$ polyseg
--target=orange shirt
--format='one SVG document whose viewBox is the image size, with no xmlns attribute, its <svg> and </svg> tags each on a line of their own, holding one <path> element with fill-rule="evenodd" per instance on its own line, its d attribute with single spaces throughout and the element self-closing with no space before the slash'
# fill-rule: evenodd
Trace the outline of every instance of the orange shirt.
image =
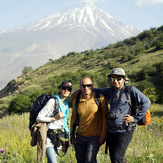
<svg viewBox="0 0 163 163">
<path fill-rule="evenodd" d="M 94 92 L 93 95 L 90 99 L 86 101 L 86 100 L 82 98 L 82 94 L 80 97 L 78 108 L 79 120 L 79 125 L 77 131 L 80 135 L 87 137 L 97 136 L 98 135 L 104 138 L 106 138 L 107 132 L 107 119 L 105 118 L 106 112 L 107 114 L 106 100 L 104 96 L 102 95 L 100 95 L 101 108 L 101 112 L 98 112 L 98 107 L 95 101 L 94 96 Z M 73 107 L 71 119 L 70 132 L 70 137 L 72 134 L 72 127 L 77 118 L 77 114 L 75 106 L 75 103 L 76 99 L 74 99 L 73 103 Z"/>
</svg>

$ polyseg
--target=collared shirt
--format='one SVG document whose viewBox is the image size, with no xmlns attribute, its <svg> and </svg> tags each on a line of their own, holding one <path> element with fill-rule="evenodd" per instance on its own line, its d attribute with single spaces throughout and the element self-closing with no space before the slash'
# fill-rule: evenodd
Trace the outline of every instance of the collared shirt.
<svg viewBox="0 0 163 163">
<path fill-rule="evenodd" d="M 100 95 L 101 108 L 101 112 L 98 111 L 98 107 L 95 101 L 94 96 L 94 92 L 93 94 L 89 100 L 86 100 L 82 98 L 82 94 L 81 94 L 78 107 L 79 121 L 79 123 L 77 131 L 80 135 L 87 137 L 98 136 L 102 136 L 100 137 L 106 138 L 107 132 L 107 119 L 105 118 L 106 112 L 107 114 L 106 100 L 104 96 L 102 95 Z M 76 99 L 74 99 L 73 104 L 73 109 L 71 118 L 70 135 L 72 134 L 72 127 L 77 118 L 77 111 L 75 107 L 75 103 Z"/>
</svg>

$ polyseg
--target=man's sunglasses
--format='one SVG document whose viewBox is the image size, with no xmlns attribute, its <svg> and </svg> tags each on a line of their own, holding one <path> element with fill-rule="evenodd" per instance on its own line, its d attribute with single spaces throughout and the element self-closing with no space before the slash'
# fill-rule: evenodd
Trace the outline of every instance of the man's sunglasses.
<svg viewBox="0 0 163 163">
<path fill-rule="evenodd" d="M 112 82 L 116 80 L 119 81 L 121 81 L 122 77 L 115 78 L 111 77 L 111 80 Z"/>
<path fill-rule="evenodd" d="M 93 85 L 91 84 L 83 84 L 82 86 L 83 88 L 87 87 L 91 87 Z"/>
<path fill-rule="evenodd" d="M 61 89 L 71 91 L 71 88 L 69 87 L 64 87 Z"/>
</svg>

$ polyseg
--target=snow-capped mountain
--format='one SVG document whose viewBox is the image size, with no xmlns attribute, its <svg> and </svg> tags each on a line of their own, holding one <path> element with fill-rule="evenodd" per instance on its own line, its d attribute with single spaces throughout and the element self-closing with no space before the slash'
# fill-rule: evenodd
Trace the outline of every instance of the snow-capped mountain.
<svg viewBox="0 0 163 163">
<path fill-rule="evenodd" d="M 0 89 L 10 80 L 16 77 L 21 74 L 22 69 L 26 66 L 31 66 L 35 68 L 44 64 L 50 59 L 56 59 L 72 51 L 79 52 L 86 50 L 100 48 L 104 47 L 110 44 L 136 35 L 141 32 L 141 31 L 132 26 L 126 25 L 116 20 L 111 16 L 107 13 L 101 10 L 95 6 L 91 3 L 79 3 L 78 5 L 50 16 L 37 22 L 30 24 L 8 31 L 4 31 L 0 33 L 0 74 L 1 77 L 0 82 Z"/>
</svg>

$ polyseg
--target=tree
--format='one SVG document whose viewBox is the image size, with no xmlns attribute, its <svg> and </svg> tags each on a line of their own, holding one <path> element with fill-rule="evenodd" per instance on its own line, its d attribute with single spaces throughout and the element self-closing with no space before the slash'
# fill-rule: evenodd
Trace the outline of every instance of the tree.
<svg viewBox="0 0 163 163">
<path fill-rule="evenodd" d="M 30 66 L 25 66 L 22 71 L 22 74 L 26 74 L 34 69 Z"/>
</svg>

